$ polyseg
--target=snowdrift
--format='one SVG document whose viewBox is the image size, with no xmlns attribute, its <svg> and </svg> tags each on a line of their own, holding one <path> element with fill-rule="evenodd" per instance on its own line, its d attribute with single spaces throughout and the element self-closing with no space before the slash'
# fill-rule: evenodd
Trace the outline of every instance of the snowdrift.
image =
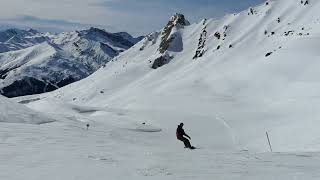
<svg viewBox="0 0 320 180">
<path fill-rule="evenodd" d="M 16 103 L 9 99 L 2 96 L 0 96 L 0 123 L 14 123 L 35 124 L 41 124 L 48 123 L 56 121 L 55 120 L 46 116 L 41 113 L 32 110 L 28 108 L 23 105 Z"/>
</svg>

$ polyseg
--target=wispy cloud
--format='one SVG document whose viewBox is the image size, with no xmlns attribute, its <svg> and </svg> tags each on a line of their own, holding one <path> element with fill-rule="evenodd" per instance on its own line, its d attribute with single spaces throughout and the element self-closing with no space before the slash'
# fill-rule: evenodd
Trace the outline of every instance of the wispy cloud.
<svg viewBox="0 0 320 180">
<path fill-rule="evenodd" d="M 75 30 L 86 29 L 90 27 L 97 27 L 101 28 L 106 29 L 113 32 L 119 31 L 119 30 L 110 26 L 101 25 L 97 24 L 86 24 L 82 23 L 72 22 L 66 20 L 50 19 L 44 19 L 32 16 L 25 15 L 21 15 L 14 18 L 2 19 L 0 22 L 0 27 L 7 28 L 11 28 L 16 27 L 25 29 L 29 29 L 31 28 L 39 30 L 45 32 L 56 32 L 71 31 Z"/>
<path fill-rule="evenodd" d="M 52 31 L 68 30 L 80 28 L 85 28 L 92 25 L 96 26 L 103 27 L 110 31 L 128 31 L 134 34 L 144 34 L 161 28 L 172 14 L 176 12 L 180 12 L 185 14 L 187 18 L 193 22 L 204 18 L 221 16 L 226 13 L 237 11 L 241 10 L 255 4 L 265 1 L 266 0 L 2 0 L 0 8 L 0 25 L 9 24 L 45 29 L 52 29 Z"/>
</svg>

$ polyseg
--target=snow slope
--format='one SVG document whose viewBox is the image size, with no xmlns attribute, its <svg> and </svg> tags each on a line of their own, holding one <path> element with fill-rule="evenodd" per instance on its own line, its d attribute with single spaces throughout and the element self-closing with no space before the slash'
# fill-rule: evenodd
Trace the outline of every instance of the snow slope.
<svg viewBox="0 0 320 180">
<path fill-rule="evenodd" d="M 130 35 L 126 33 L 109 33 L 103 30 L 95 28 L 91 28 L 86 30 L 58 34 L 40 33 L 33 30 L 26 31 L 22 30 L 12 29 L 0 32 L 0 61 L 0 83 L 1 94 L 10 97 L 14 97 L 24 95 L 36 94 L 51 91 L 68 84 L 86 77 L 110 61 L 111 59 L 132 46 L 142 38 L 134 38 Z"/>
<path fill-rule="evenodd" d="M 204 133 L 203 136 L 212 138 L 219 137 L 216 143 L 213 139 L 210 144 L 214 147 L 223 145 L 228 149 L 248 149 L 256 151 L 269 151 L 264 132 L 269 131 L 274 139 L 274 148 L 278 151 L 315 151 L 319 149 L 318 139 L 320 135 L 314 125 L 320 116 L 315 109 L 319 104 L 318 97 L 318 51 L 320 32 L 320 15 L 317 10 L 320 6 L 320 2 L 313 1 L 306 5 L 294 0 L 277 0 L 253 8 L 253 15 L 250 10 L 235 14 L 228 15 L 219 20 L 209 19 L 189 26 L 181 15 L 176 15 L 160 33 L 154 33 L 118 57 L 106 67 L 99 70 L 91 76 L 83 80 L 46 96 L 77 104 L 102 107 L 109 107 L 134 111 L 151 112 L 142 114 L 140 118 L 149 120 L 167 127 L 174 126 L 182 120 Z M 195 57 L 196 53 L 200 48 L 203 52 L 201 57 Z M 155 62 L 162 56 L 165 63 Z M 215 36 L 217 32 L 221 34 L 220 40 Z M 166 114 L 167 118 L 160 118 L 162 114 Z M 271 56 L 265 57 L 268 52 L 272 52 Z M 162 44 L 165 50 L 161 52 Z M 201 144 L 206 144 L 205 138 Z M 286 35 L 289 30 L 293 32 Z"/>
<path fill-rule="evenodd" d="M 230 152 L 220 153 L 208 148 L 199 149 L 194 151 L 183 149 L 182 145 L 169 136 L 174 136 L 174 133 L 166 132 L 153 133 L 139 132 L 117 127 L 111 119 L 108 124 L 105 119 L 101 122 L 95 118 L 95 122 L 92 122 L 89 131 L 85 131 L 85 125 L 75 121 L 62 124 L 57 122 L 38 126 L 27 126 L 23 124 L 0 124 L 0 160 L 7 163 L 0 163 L 0 179 L 13 180 L 27 179 L 32 180 L 40 180 L 44 179 L 53 180 L 66 180 L 75 179 L 79 180 L 96 179 L 111 179 L 124 180 L 128 179 L 141 180 L 180 180 L 205 179 L 234 180 L 242 179 L 249 180 L 259 179 L 264 180 L 290 180 L 294 179 L 301 180 L 319 180 L 319 164 L 320 154 L 308 152 L 280 153 Z"/>
<path fill-rule="evenodd" d="M 26 97 L 21 97 L 14 100 L 26 102 L 29 108 L 59 117 L 62 121 L 26 130 L 23 126 L 5 126 L 9 135 L 14 134 L 16 128 L 21 130 L 14 138 L 5 141 L 6 145 L 0 152 L 4 161 L 10 160 L 8 165 L 1 165 L 1 176 L 7 179 L 19 179 L 24 176 L 33 179 L 101 179 L 106 178 L 119 179 L 212 179 L 233 180 L 238 179 L 315 180 L 320 178 L 319 167 L 320 134 L 318 128 L 320 115 L 316 108 L 320 105 L 318 93 L 320 89 L 319 84 L 318 68 L 320 28 L 320 2 L 310 0 L 308 5 L 298 0 L 274 0 L 240 13 L 228 15 L 220 19 L 208 19 L 191 25 L 182 14 L 176 14 L 160 32 L 151 33 L 145 39 L 117 57 L 105 67 L 86 78 L 50 93 Z M 175 139 L 176 126 L 184 121 L 186 131 L 192 138 L 192 144 L 200 148 L 194 151 L 183 149 L 183 144 Z M 26 143 L 17 145 L 22 149 L 16 149 L 9 146 L 25 140 L 25 134 L 34 134 L 46 132 L 45 141 L 40 138 L 32 138 Z M 274 153 L 270 153 L 266 133 L 268 131 Z M 31 167 L 23 169 L 21 174 L 13 175 L 20 167 Z M 87 123 L 91 124 L 89 130 L 85 129 Z M 38 143 L 31 147 L 28 142 Z"/>
<path fill-rule="evenodd" d="M 12 123 L 33 124 L 40 124 L 49 123 L 55 121 L 54 119 L 47 116 L 41 113 L 32 110 L 24 106 L 2 96 L 0 96 L 0 110 L 1 108 L 0 117 L 0 122 L 3 123 Z"/>
</svg>

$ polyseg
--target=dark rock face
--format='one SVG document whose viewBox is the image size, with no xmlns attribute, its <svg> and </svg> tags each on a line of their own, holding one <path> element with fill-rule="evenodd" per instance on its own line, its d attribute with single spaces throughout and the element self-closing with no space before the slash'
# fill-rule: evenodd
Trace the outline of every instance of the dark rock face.
<svg viewBox="0 0 320 180">
<path fill-rule="evenodd" d="M 269 52 L 264 56 L 266 57 L 270 56 L 272 53 L 273 52 Z"/>
<path fill-rule="evenodd" d="M 37 79 L 32 77 L 25 77 L 24 79 L 20 80 L 14 82 L 8 86 L 4 87 L 0 92 L 1 95 L 11 98 L 14 97 L 30 95 L 43 93 L 53 91 L 57 89 L 77 81 L 77 80 L 70 76 L 71 77 L 66 78 L 55 84 Z"/>
<path fill-rule="evenodd" d="M 118 33 L 111 33 L 107 32 L 104 30 L 92 27 L 88 30 L 81 31 L 79 32 L 80 36 L 85 37 L 90 39 L 94 39 L 98 37 L 102 37 L 107 38 L 112 41 L 115 43 L 113 44 L 118 44 L 127 48 L 129 48 L 136 44 L 138 42 L 144 38 L 142 37 L 134 38 L 130 35 L 127 33 L 122 32 Z"/>
<path fill-rule="evenodd" d="M 161 41 L 158 50 L 161 54 L 162 55 L 154 60 L 154 61 L 150 60 L 148 61 L 152 64 L 151 68 L 156 69 L 163 66 L 171 61 L 172 57 L 171 55 L 170 57 L 169 51 L 172 52 L 181 52 L 183 49 L 183 41 L 181 36 L 179 32 L 173 31 L 176 30 L 180 30 L 178 29 L 191 24 L 185 19 L 184 15 L 180 14 L 175 14 L 175 15 L 171 17 L 171 18 L 161 33 Z M 143 50 L 145 45 L 139 49 L 142 51 Z M 153 37 L 151 40 L 154 39 Z M 146 41 L 147 42 L 150 40 Z"/>
<path fill-rule="evenodd" d="M 36 44 L 39 44 L 49 40 L 49 38 L 40 33 L 33 29 L 27 30 L 12 29 L 8 29 L 4 31 L 0 31 L 0 53 L 1 53 L 18 50 L 26 48 Z"/>
<path fill-rule="evenodd" d="M 160 57 L 154 60 L 152 67 L 154 69 L 156 69 L 163 66 L 164 65 L 169 63 L 170 62 L 170 58 L 169 58 L 165 56 L 160 56 Z"/>
<path fill-rule="evenodd" d="M 214 35 L 214 37 L 215 37 L 219 40 L 221 38 L 221 34 L 218 32 L 217 31 Z"/>
<path fill-rule="evenodd" d="M 19 80 L 14 82 L 10 85 L 5 87 L 1 90 L 1 94 L 5 96 L 10 98 L 13 97 L 28 95 L 37 94 L 52 91 L 57 89 L 57 87 L 49 83 L 30 77 L 26 78 L 22 79 L 24 80 Z"/>
<path fill-rule="evenodd" d="M 7 73 L 11 71 L 8 69 L 3 69 L 5 70 L 0 70 L 0 79 L 5 79 L 7 77 Z"/>
<path fill-rule="evenodd" d="M 185 19 L 184 15 L 180 14 L 174 14 L 176 15 L 172 16 L 170 20 L 162 32 L 161 42 L 160 44 L 159 51 L 160 53 L 164 53 L 169 47 L 171 42 L 174 40 L 175 36 L 171 36 L 172 31 L 174 27 L 181 28 L 182 28 L 185 26 L 187 26 L 191 24 Z"/>
<path fill-rule="evenodd" d="M 10 74 L 10 71 L 12 71 L 20 67 L 11 67 L 13 68 L 4 69 L 0 69 L 0 79 L 5 79 L 7 76 L 9 72 Z"/>
<path fill-rule="evenodd" d="M 205 45 L 207 38 L 207 33 L 206 26 L 205 26 L 202 31 L 200 35 L 199 41 L 198 43 L 198 47 L 194 56 L 193 59 L 196 59 L 202 57 L 205 51 Z"/>
<path fill-rule="evenodd" d="M 140 36 L 135 38 L 130 35 L 129 33 L 125 32 L 119 32 L 117 33 L 113 33 L 113 34 L 121 36 L 125 39 L 129 41 L 134 44 L 135 44 L 144 39 L 144 36 Z"/>
<path fill-rule="evenodd" d="M 69 77 L 66 79 L 64 79 L 57 83 L 57 85 L 59 88 L 67 85 L 77 81 L 77 80 L 70 76 L 71 77 Z"/>
<path fill-rule="evenodd" d="M 118 55 L 118 52 L 116 51 L 108 45 L 104 43 L 100 42 L 100 47 L 105 53 L 109 53 L 113 56 L 116 57 L 114 56 Z"/>
</svg>

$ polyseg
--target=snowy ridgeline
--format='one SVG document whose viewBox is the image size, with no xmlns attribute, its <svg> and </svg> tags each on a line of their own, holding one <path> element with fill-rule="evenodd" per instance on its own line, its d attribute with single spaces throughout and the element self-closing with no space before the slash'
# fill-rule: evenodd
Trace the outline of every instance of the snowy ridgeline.
<svg viewBox="0 0 320 180">
<path fill-rule="evenodd" d="M 124 32 L 118 33 L 109 33 L 103 30 L 95 28 L 91 28 L 86 30 L 56 34 L 45 33 L 41 33 L 34 30 L 25 30 L 11 29 L 0 32 L 0 84 L 1 94 L 10 97 L 35 94 L 51 91 L 84 78 L 91 74 L 111 60 L 115 56 L 131 47 L 143 37 L 134 38 L 130 35 Z"/>
</svg>

